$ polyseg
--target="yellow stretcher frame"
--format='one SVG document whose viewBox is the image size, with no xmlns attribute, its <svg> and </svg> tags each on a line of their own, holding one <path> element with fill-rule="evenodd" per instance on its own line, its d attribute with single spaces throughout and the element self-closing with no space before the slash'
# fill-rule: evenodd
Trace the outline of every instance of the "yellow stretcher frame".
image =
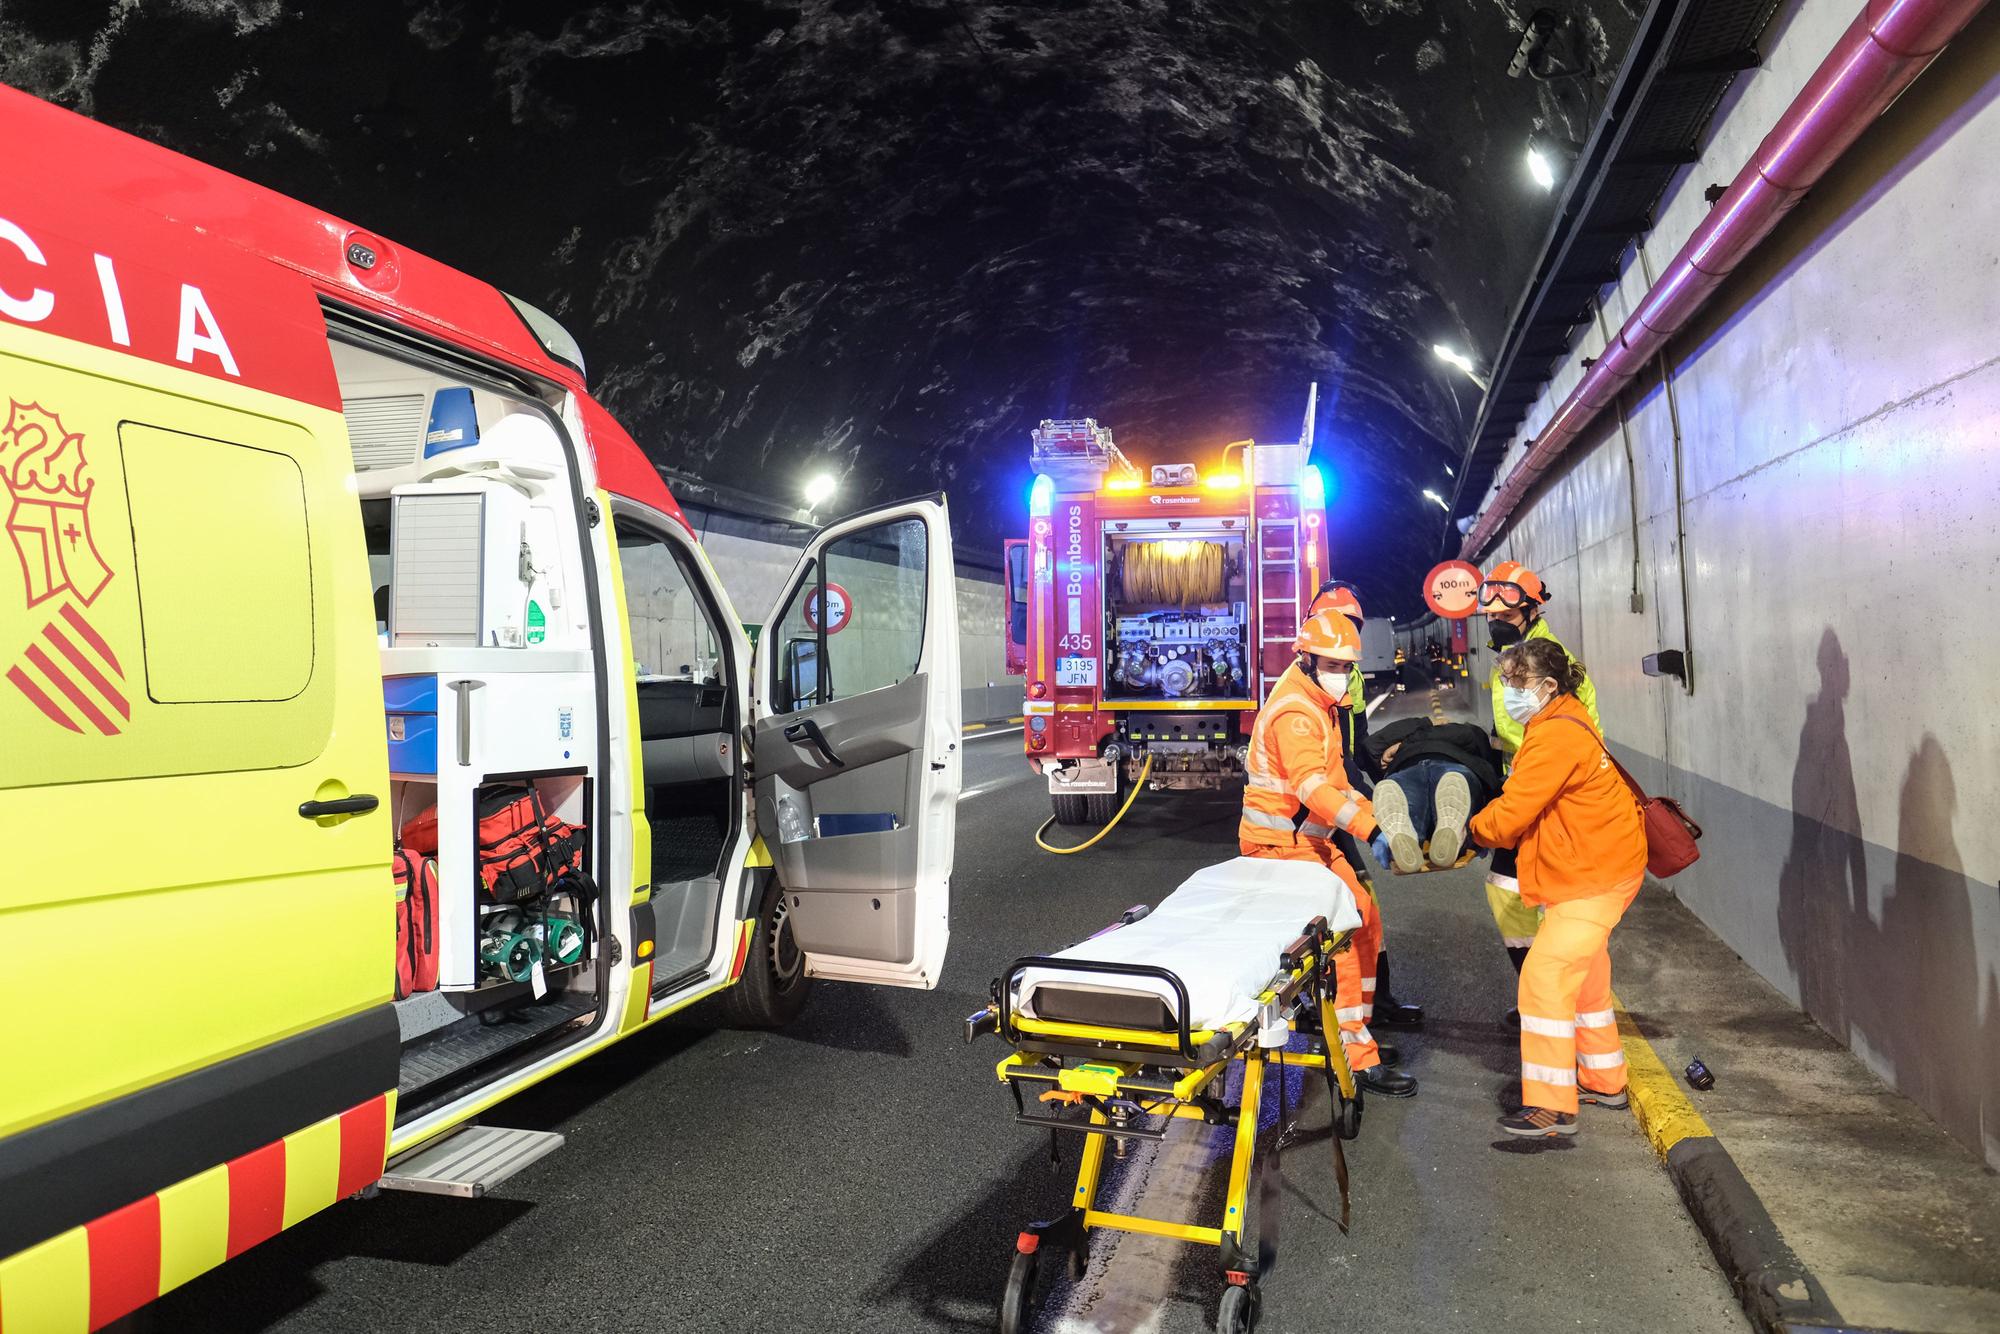
<svg viewBox="0 0 2000 1334">
<path fill-rule="evenodd" d="M 1166 970 L 1037 957 L 1018 960 L 993 985 L 993 1001 L 966 1021 L 967 1040 L 992 1032 L 1020 1048 L 996 1064 L 996 1077 L 1015 1094 L 1019 1123 L 1080 1132 L 1085 1140 L 1069 1211 L 1052 1220 L 1032 1223 L 1020 1233 L 998 1323 L 1002 1334 L 1026 1329 L 1043 1242 L 1066 1246 L 1072 1277 L 1083 1275 L 1091 1231 L 1123 1231 L 1218 1247 L 1227 1284 L 1217 1328 L 1248 1330 L 1256 1322 L 1259 1264 L 1257 1240 L 1248 1235 L 1251 1190 L 1258 1168 L 1257 1132 L 1267 1063 L 1325 1071 L 1336 1100 L 1333 1142 L 1343 1233 L 1349 1225 L 1349 1189 L 1343 1142 L 1359 1134 L 1362 1095 L 1346 1059 L 1334 1006 L 1333 958 L 1348 948 L 1351 932 L 1330 932 L 1319 917 L 1279 956 L 1279 968 L 1258 997 L 1260 1018 L 1210 1030 L 1188 1028 L 1186 989 Z M 1221 1219 L 1214 1226 L 1103 1210 L 1096 1207 L 1107 1142 L 1114 1138 L 1164 1138 L 1166 1124 L 1178 1118 L 1235 1126 Z M 1012 989 L 1027 967 L 1054 968 L 1087 976 L 1146 974 L 1170 978 L 1181 1002 L 1180 1024 L 1169 1031 L 1028 1018 L 1011 1010 Z M 1315 1007 L 1324 1051 L 1295 1052 L 1262 1044 L 1265 1016 L 1275 1014 L 1287 1037 L 1307 1006 Z M 1032 1116 L 1024 1108 L 1028 1089 L 1036 1103 L 1081 1107 L 1087 1120 Z M 1215 1094 L 1231 1062 L 1245 1066 L 1233 1109 Z M 1126 1107 L 1163 1120 L 1159 1129 L 1135 1130 L 1121 1123 Z"/>
</svg>

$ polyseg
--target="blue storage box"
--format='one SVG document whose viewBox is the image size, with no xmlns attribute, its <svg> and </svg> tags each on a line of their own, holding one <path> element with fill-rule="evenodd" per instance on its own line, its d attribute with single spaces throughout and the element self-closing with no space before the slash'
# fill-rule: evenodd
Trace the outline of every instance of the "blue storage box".
<svg viewBox="0 0 2000 1334">
<path fill-rule="evenodd" d="M 437 714 L 438 684 L 435 675 L 387 676 L 383 680 L 390 772 L 397 774 L 436 774 L 438 765 Z"/>
</svg>

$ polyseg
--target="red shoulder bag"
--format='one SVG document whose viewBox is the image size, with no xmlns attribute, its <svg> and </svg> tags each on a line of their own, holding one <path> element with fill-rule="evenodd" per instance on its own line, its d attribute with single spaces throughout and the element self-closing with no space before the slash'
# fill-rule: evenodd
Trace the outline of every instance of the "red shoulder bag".
<svg viewBox="0 0 2000 1334">
<path fill-rule="evenodd" d="M 1670 878 L 1697 860 L 1700 855 L 1697 844 L 1703 831 L 1672 798 L 1648 796 L 1627 770 L 1617 761 L 1596 731 L 1581 719 L 1565 715 L 1557 720 L 1573 722 L 1591 734 L 1634 795 L 1641 812 L 1648 853 L 1647 870 L 1659 879 Z"/>
</svg>

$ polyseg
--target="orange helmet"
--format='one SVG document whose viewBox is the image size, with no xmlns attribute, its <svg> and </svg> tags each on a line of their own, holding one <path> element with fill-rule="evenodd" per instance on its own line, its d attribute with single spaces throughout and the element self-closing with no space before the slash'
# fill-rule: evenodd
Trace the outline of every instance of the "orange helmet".
<svg viewBox="0 0 2000 1334">
<path fill-rule="evenodd" d="M 1353 622 L 1340 612 L 1323 610 L 1310 615 L 1299 631 L 1294 644 L 1295 651 L 1338 661 L 1355 662 L 1362 656 L 1360 634 Z"/>
<path fill-rule="evenodd" d="M 1311 605 L 1309 615 L 1329 610 L 1339 613 L 1357 623 L 1364 621 L 1364 613 L 1352 586 L 1342 581 L 1330 580 L 1325 583 Z"/>
<path fill-rule="evenodd" d="M 1501 563 L 1486 575 L 1480 591 L 1480 601 L 1482 605 L 1491 600 L 1497 600 L 1507 607 L 1517 607 L 1524 598 L 1540 605 L 1549 599 L 1546 587 L 1536 573 L 1517 562 L 1507 561 Z"/>
</svg>

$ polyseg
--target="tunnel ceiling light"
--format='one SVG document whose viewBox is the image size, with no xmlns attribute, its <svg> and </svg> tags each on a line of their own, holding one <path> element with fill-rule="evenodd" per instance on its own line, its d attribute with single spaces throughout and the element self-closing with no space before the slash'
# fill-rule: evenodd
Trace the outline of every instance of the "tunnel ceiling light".
<svg viewBox="0 0 2000 1334">
<path fill-rule="evenodd" d="M 1439 493 L 1427 488 L 1422 493 L 1424 498 L 1437 504 L 1449 513 L 1449 504 Z"/>
<path fill-rule="evenodd" d="M 1483 390 L 1487 387 L 1487 381 L 1477 370 L 1471 359 L 1456 349 L 1441 343 L 1433 345 L 1432 352 L 1441 360 L 1459 370 Z"/>
<path fill-rule="evenodd" d="M 820 473 L 813 476 L 806 484 L 804 491 L 804 498 L 808 509 L 814 509 L 833 497 L 837 489 L 837 481 L 831 473 Z"/>
</svg>

